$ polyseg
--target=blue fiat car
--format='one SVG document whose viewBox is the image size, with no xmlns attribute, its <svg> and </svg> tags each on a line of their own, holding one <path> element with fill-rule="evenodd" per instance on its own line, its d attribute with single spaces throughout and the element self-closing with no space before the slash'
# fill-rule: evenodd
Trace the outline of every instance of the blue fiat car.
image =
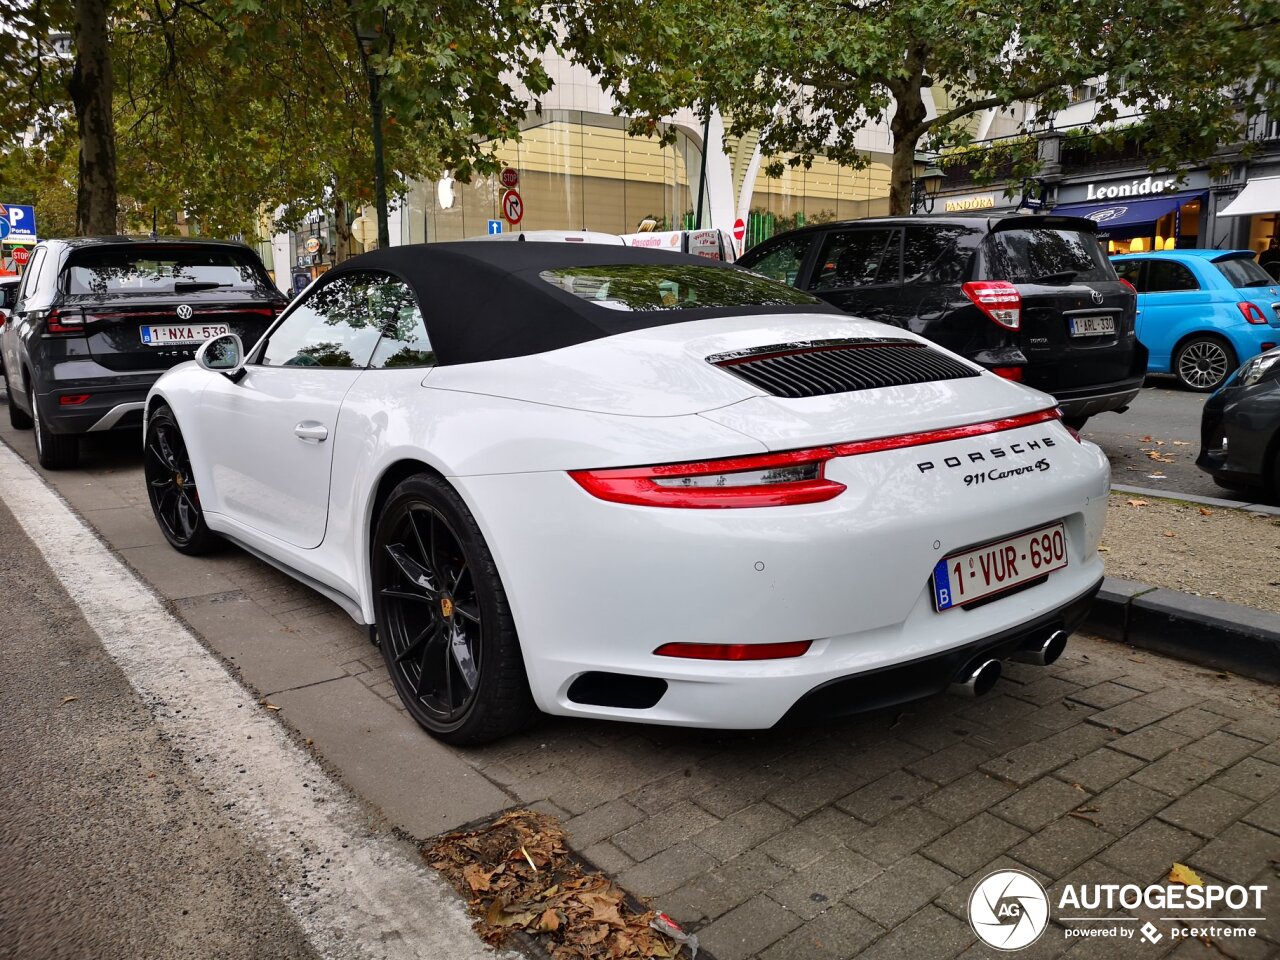
<svg viewBox="0 0 1280 960">
<path fill-rule="evenodd" d="M 1251 250 L 1188 249 L 1122 255 L 1111 258 L 1120 278 L 1131 283 L 1138 293 L 1136 328 L 1138 339 L 1149 350 L 1148 373 L 1173 373 L 1188 390 L 1214 392 L 1240 364 L 1280 343 L 1280 284 L 1258 265 Z"/>
</svg>

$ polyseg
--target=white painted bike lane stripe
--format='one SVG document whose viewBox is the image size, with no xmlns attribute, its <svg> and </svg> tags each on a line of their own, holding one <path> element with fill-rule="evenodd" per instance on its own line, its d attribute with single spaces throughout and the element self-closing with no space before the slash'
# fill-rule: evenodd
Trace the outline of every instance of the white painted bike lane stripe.
<svg viewBox="0 0 1280 960">
<path fill-rule="evenodd" d="M 440 878 L 418 860 L 416 849 L 370 830 L 367 814 L 287 733 L 166 608 L 158 598 L 102 544 L 79 516 L 11 449 L 0 442 L 0 496 L 38 548 L 126 678 L 150 708 L 158 726 L 195 781 L 221 805 L 234 825 L 265 857 L 275 873 L 281 897 L 320 956 L 356 960 L 494 960 L 496 955 L 475 936 L 461 902 Z"/>
</svg>

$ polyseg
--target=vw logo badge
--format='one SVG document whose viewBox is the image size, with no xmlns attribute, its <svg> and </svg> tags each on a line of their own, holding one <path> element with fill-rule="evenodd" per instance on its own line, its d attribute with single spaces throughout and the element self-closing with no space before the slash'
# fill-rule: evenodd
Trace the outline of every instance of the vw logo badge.
<svg viewBox="0 0 1280 960">
<path fill-rule="evenodd" d="M 1015 951 L 1031 945 L 1041 936 L 1047 927 L 1049 918 L 1048 896 L 1039 881 L 1019 870 L 1003 870 L 992 873 L 978 883 L 971 894 L 968 904 L 969 921 L 974 932 L 985 944 L 1002 951 Z"/>
<path fill-rule="evenodd" d="M 1091 291 L 1091 298 L 1095 304 L 1102 304 L 1104 301 L 1104 296 L 1101 292 L 1097 291 Z"/>
<path fill-rule="evenodd" d="M 176 308 L 176 314 L 180 319 L 187 320 L 191 318 L 193 314 L 192 306 L 183 303 Z"/>
</svg>

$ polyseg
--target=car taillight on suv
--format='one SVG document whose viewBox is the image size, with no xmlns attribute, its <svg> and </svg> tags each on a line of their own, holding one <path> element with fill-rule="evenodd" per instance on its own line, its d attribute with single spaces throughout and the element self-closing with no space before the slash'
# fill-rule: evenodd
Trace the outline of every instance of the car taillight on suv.
<svg viewBox="0 0 1280 960">
<path fill-rule="evenodd" d="M 49 311 L 45 318 L 45 333 L 54 336 L 81 336 L 85 333 L 84 324 L 84 315 L 82 309 L 58 308 Z"/>
<path fill-rule="evenodd" d="M 1006 281 L 973 281 L 962 284 L 962 292 L 991 320 L 999 326 L 1009 330 L 1019 330 L 1021 319 L 1021 295 L 1013 283 Z"/>
</svg>

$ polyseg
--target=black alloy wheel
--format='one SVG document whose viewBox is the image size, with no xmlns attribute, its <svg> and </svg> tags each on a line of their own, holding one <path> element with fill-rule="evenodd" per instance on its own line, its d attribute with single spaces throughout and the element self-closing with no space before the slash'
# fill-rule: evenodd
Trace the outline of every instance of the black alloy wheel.
<svg viewBox="0 0 1280 960">
<path fill-rule="evenodd" d="M 3 372 L 7 401 L 9 421 L 13 428 L 25 430 L 32 427 L 33 421 L 29 415 L 17 407 L 7 368 Z"/>
<path fill-rule="evenodd" d="M 378 636 L 391 678 L 408 711 L 420 725 L 437 738 L 457 745 L 476 744 L 503 737 L 528 724 L 536 715 L 509 606 L 492 557 L 471 514 L 456 493 L 439 477 L 420 475 L 402 482 L 392 493 L 381 515 L 373 543 L 372 572 Z"/>
<path fill-rule="evenodd" d="M 30 401 L 32 410 L 32 420 L 38 463 L 47 470 L 69 469 L 76 466 L 79 460 L 79 437 L 74 435 L 56 434 L 49 431 L 47 422 L 40 415 L 39 404 L 28 380 L 27 383 L 27 395 Z"/>
<path fill-rule="evenodd" d="M 215 549 L 223 542 L 206 525 L 188 452 L 178 424 L 167 406 L 161 406 L 153 413 L 148 422 L 144 448 L 144 472 L 150 502 L 156 519 L 167 541 L 178 551 L 190 555 L 202 555 Z"/>
</svg>

